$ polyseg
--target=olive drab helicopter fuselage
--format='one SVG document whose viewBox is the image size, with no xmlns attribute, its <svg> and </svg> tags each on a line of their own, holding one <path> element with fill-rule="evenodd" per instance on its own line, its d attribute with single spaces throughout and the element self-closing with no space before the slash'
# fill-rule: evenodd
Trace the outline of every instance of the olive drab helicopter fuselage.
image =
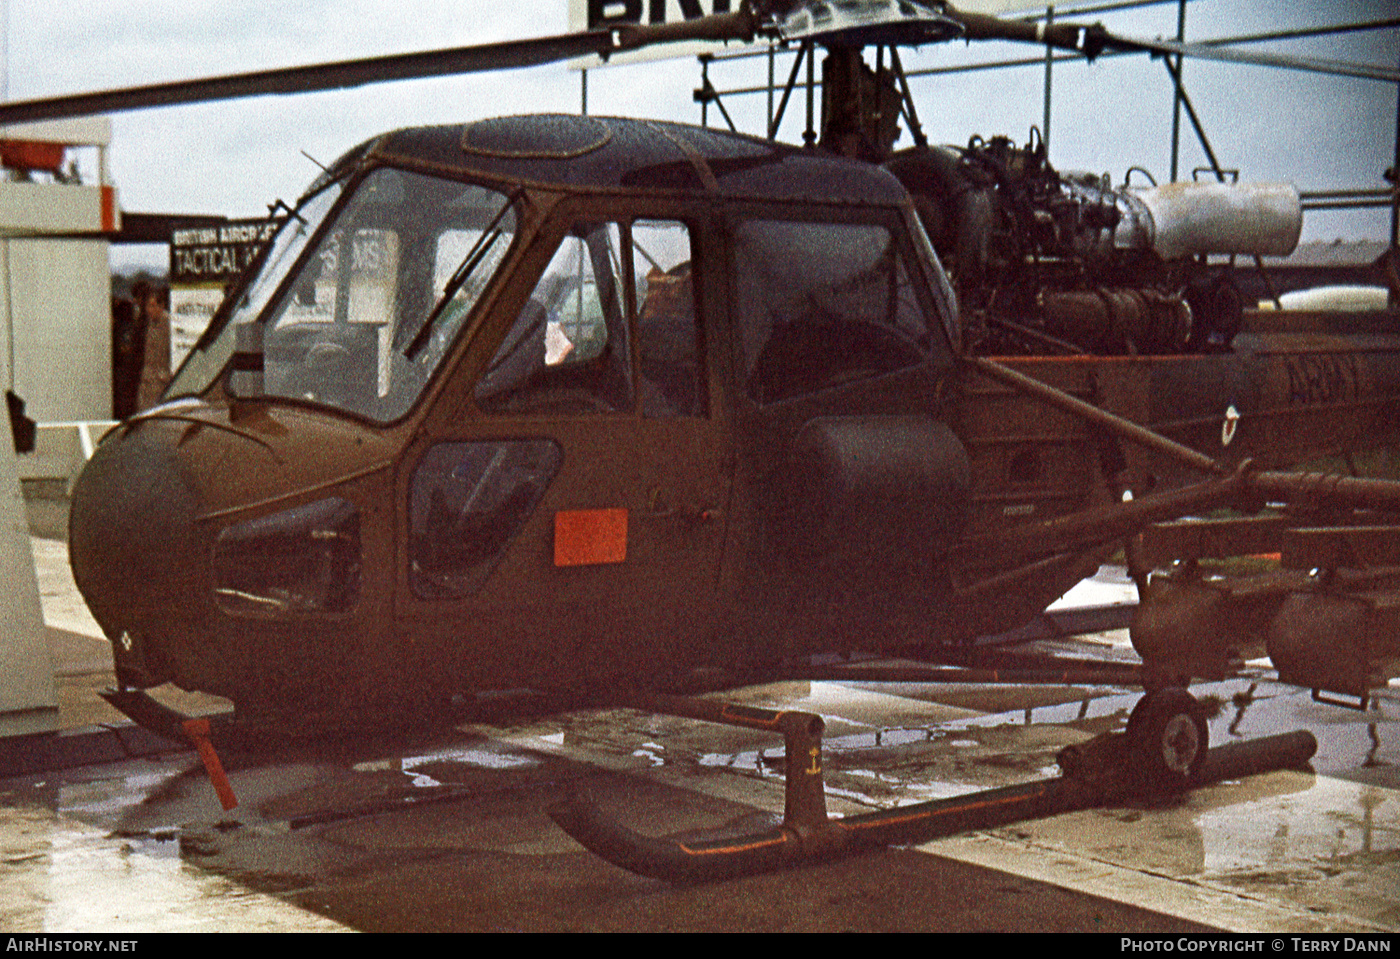
<svg viewBox="0 0 1400 959">
<path fill-rule="evenodd" d="M 899 182 L 878 168 L 733 135 L 663 123 L 581 117 L 521 117 L 390 133 L 351 153 L 313 186 L 178 372 L 162 404 L 121 425 L 99 448 L 74 493 L 70 535 L 76 580 L 114 646 L 119 681 L 140 689 L 167 681 L 229 697 L 241 706 L 332 706 L 484 688 L 677 684 L 694 669 L 770 661 L 820 648 L 920 645 L 956 639 L 960 621 L 937 553 L 961 533 L 969 508 L 969 459 L 944 410 L 958 344 L 957 313 L 947 282 Z"/>
<path fill-rule="evenodd" d="M 1314 489 L 1265 470 L 1384 437 L 1393 426 L 1400 365 L 1389 339 L 1239 333 L 1232 349 L 1168 356 L 1022 356 L 990 362 L 967 352 L 951 287 L 904 187 L 882 168 L 745 137 L 660 122 L 561 116 L 509 118 L 389 133 L 350 153 L 313 185 L 175 376 L 163 403 L 120 426 L 101 444 L 74 491 L 70 536 L 76 582 L 114 645 L 118 681 L 131 690 L 168 683 L 227 696 L 252 715 L 432 701 L 463 691 L 520 687 L 599 692 L 687 688 L 698 672 L 738 678 L 805 653 L 897 651 L 936 659 L 953 644 L 1022 624 L 1147 525 L 1211 507 L 1313 496 Z M 1205 656 L 1193 625 L 1184 675 L 1225 654 L 1223 639 Z M 1174 612 L 1164 640 L 1141 646 L 1146 657 L 1180 658 Z M 1341 480 L 1326 489 L 1345 509 L 1375 498 Z"/>
</svg>

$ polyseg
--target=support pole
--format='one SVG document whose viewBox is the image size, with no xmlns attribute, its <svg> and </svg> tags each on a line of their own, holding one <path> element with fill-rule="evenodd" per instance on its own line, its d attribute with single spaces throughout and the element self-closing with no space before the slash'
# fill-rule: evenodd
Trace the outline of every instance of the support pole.
<svg viewBox="0 0 1400 959">
<path fill-rule="evenodd" d="M 182 722 L 182 728 L 189 740 L 193 744 L 203 763 L 210 781 L 225 811 L 235 808 L 239 804 L 215 749 L 210 740 L 211 724 L 207 718 L 193 718 Z"/>
<path fill-rule="evenodd" d="M 921 127 L 913 97 L 909 86 L 907 77 L 898 54 L 897 47 L 891 45 L 890 50 L 892 67 L 898 79 L 903 99 L 903 105 L 905 118 L 915 145 L 922 148 L 928 145 L 927 138 Z"/>
<path fill-rule="evenodd" d="M 0 582 L 5 592 L 0 609 L 0 735 L 17 735 L 51 731 L 57 728 L 57 700 L 47 631 L 44 624 L 33 554 L 29 540 L 29 528 L 18 477 L 17 458 L 8 427 L 0 431 L 0 538 Z"/>
<path fill-rule="evenodd" d="M 707 75 L 711 58 L 702 54 L 699 58 L 702 69 L 701 89 L 696 94 L 701 103 L 701 126 L 708 128 L 708 111 L 710 100 L 711 85 Z"/>
<path fill-rule="evenodd" d="M 803 135 L 804 146 L 810 149 L 815 146 L 817 138 L 815 126 L 815 48 L 810 40 L 804 44 L 807 52 L 806 107 L 806 128 Z"/>
<path fill-rule="evenodd" d="M 1177 70 L 1173 77 L 1174 81 L 1173 113 L 1171 143 L 1171 159 L 1170 178 L 1171 182 L 1178 182 L 1180 137 L 1180 126 L 1183 92 L 1180 78 L 1183 58 L 1179 55 L 1176 59 Z M 1179 0 L 1177 31 L 1176 38 L 1178 43 L 1184 43 L 1186 8 L 1187 0 Z"/>
<path fill-rule="evenodd" d="M 768 140 L 776 139 L 779 126 L 783 118 L 791 93 L 795 87 L 802 63 L 809 52 L 809 44 L 804 44 L 799 47 L 775 115 L 770 122 L 768 133 Z"/>
<path fill-rule="evenodd" d="M 775 68 L 776 49 L 774 44 L 770 43 L 767 52 L 767 112 L 766 127 L 770 139 L 775 136 L 774 123 Z"/>
<path fill-rule="evenodd" d="M 1047 151 L 1047 157 L 1050 142 L 1052 93 L 1052 72 L 1054 52 L 1054 47 L 1047 42 L 1045 52 L 1045 66 L 1043 100 L 1043 118 L 1042 141 Z M 1054 24 L 1054 5 L 1048 5 L 1046 9 L 1046 16 L 1045 23 L 1047 36 Z"/>
<path fill-rule="evenodd" d="M 1391 183 L 1392 191 L 1392 211 L 1390 237 L 1390 245 L 1393 251 L 1400 245 L 1400 84 L 1396 84 L 1396 123 L 1394 157 L 1391 173 L 1394 178 Z M 1396 307 L 1396 294 L 1392 289 L 1391 298 L 1391 305 Z"/>
</svg>

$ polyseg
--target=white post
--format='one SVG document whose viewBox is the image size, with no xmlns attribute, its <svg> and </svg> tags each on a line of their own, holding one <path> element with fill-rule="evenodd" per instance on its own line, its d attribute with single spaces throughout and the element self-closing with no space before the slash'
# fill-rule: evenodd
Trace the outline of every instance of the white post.
<svg viewBox="0 0 1400 959">
<path fill-rule="evenodd" d="M 57 703 L 50 649 L 44 622 L 26 512 L 20 486 L 8 415 L 0 418 L 0 526 L 0 595 L 0 714 L 0 736 L 49 731 L 57 728 Z"/>
</svg>

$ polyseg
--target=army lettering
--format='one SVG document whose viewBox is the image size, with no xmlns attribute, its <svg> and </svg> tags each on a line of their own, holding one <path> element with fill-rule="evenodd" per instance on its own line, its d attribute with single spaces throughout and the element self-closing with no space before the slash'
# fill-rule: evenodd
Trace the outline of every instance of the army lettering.
<svg viewBox="0 0 1400 959">
<path fill-rule="evenodd" d="M 1293 404 L 1307 404 L 1336 402 L 1355 399 L 1359 396 L 1361 371 L 1357 360 L 1352 354 L 1303 354 L 1288 357 L 1286 363 L 1288 382 L 1288 403 Z"/>
</svg>

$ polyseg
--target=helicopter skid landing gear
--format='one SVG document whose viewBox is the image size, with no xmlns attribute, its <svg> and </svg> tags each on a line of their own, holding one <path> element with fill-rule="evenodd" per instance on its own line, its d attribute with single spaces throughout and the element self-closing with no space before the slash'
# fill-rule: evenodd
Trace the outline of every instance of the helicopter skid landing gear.
<svg viewBox="0 0 1400 959">
<path fill-rule="evenodd" d="M 188 716 L 161 703 L 142 689 L 123 687 L 107 689 L 98 694 L 107 702 L 142 728 L 177 743 L 188 742 L 183 725 L 194 717 Z"/>
<path fill-rule="evenodd" d="M 1316 739 L 1305 730 L 1207 749 L 1207 731 L 1199 703 L 1182 688 L 1167 688 L 1144 696 L 1130 718 L 1127 732 L 1105 734 L 1060 752 L 1061 777 L 840 819 L 826 817 L 819 739 L 824 726 L 820 717 L 805 713 L 772 711 L 692 699 L 660 697 L 635 704 L 647 710 L 784 733 L 786 744 L 786 809 L 782 826 L 759 834 L 706 842 L 682 841 L 642 836 L 607 816 L 592 802 L 575 799 L 550 809 L 553 820 L 585 848 L 624 869 L 675 884 L 716 881 L 897 845 L 922 843 L 945 836 L 1083 809 L 1139 795 L 1160 794 L 1267 771 L 1304 767 L 1316 750 Z"/>
<path fill-rule="evenodd" d="M 265 730 L 239 721 L 232 711 L 199 716 L 185 714 L 164 704 L 143 689 L 110 687 L 98 693 L 102 698 L 141 728 L 180 745 L 191 745 L 198 749 L 200 739 L 221 749 L 254 750 L 275 746 L 279 740 Z M 198 723 L 198 736 L 191 733 L 191 723 Z"/>
<path fill-rule="evenodd" d="M 210 781 L 225 811 L 235 808 L 238 803 L 211 738 L 214 734 L 225 730 L 224 717 L 198 717 L 188 716 L 159 702 L 143 690 L 130 688 L 109 689 L 98 694 L 104 699 L 143 728 L 171 741 L 192 746 L 200 757 Z"/>
</svg>

